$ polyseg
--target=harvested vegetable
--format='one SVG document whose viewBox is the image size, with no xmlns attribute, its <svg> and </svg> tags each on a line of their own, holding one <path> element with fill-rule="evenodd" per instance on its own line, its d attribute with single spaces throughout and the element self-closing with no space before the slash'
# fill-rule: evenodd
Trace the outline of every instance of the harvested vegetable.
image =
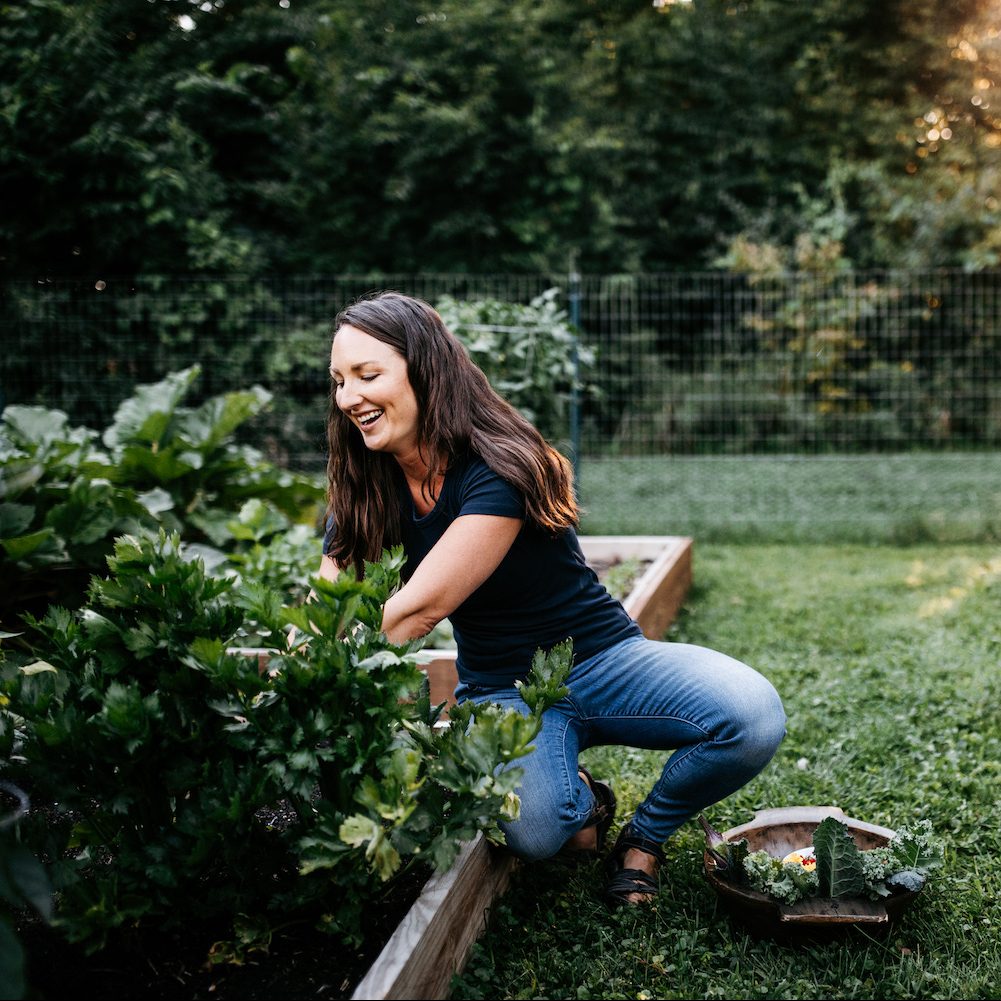
<svg viewBox="0 0 1001 1001">
<path fill-rule="evenodd" d="M 865 897 L 873 900 L 901 893 L 918 891 L 924 886 L 929 872 L 943 863 L 943 843 L 935 837 L 928 820 L 899 828 L 886 845 L 868 850 L 858 849 L 846 824 L 833 817 L 827 817 L 815 828 L 812 845 L 789 852 L 781 860 L 763 851 L 748 852 L 746 839 L 730 842 L 713 839 L 713 855 L 725 859 L 729 864 L 720 873 L 732 882 L 749 884 L 752 889 L 765 893 L 787 905 L 812 896 L 840 898 Z"/>
</svg>

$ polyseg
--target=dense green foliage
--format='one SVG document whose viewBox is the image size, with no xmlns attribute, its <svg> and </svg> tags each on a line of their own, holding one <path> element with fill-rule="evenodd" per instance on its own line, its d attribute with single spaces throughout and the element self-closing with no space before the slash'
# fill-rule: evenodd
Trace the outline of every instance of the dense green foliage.
<svg viewBox="0 0 1001 1001">
<path fill-rule="evenodd" d="M 720 832 L 750 821 L 757 810 L 798 805 L 837 805 L 850 817 L 895 829 L 927 820 L 945 847 L 944 861 L 888 934 L 856 933 L 822 941 L 771 941 L 730 918 L 701 872 L 705 839 L 696 822 L 687 824 L 669 841 L 659 896 L 651 909 L 609 913 L 601 898 L 603 874 L 598 864 L 573 872 L 545 862 L 524 868 L 492 915 L 491 925 L 452 996 L 466 998 L 787 998 L 994 998 L 1001 975 L 997 941 L 1001 807 L 997 794 L 1001 749 L 998 601 L 1001 597 L 1001 554 L 996 546 L 857 547 L 812 545 L 732 546 L 697 544 L 695 586 L 669 637 L 726 651 L 764 672 L 781 693 L 788 717 L 788 735 L 768 768 L 750 784 L 705 813 Z M 583 761 L 593 773 L 614 782 L 623 820 L 662 773 L 663 754 L 624 748 L 587 750 Z"/>
<path fill-rule="evenodd" d="M 222 0 L 34 0 L 0 5 L 0 184 L 15 196 L 0 222 L 3 265 L 17 274 L 255 273 L 270 272 L 565 270 L 572 255 L 589 272 L 711 265 L 738 236 L 799 259 L 841 252 L 858 265 L 993 264 L 1001 251 L 996 190 L 1001 140 L 995 105 L 1001 83 L 997 12 L 987 0 L 896 2 L 849 0 L 659 3 L 642 0 L 514 0 L 444 0 L 430 8 L 417 2 Z"/>
<path fill-rule="evenodd" d="M 102 571 L 116 536 L 141 529 L 179 531 L 191 542 L 206 541 L 235 552 L 239 561 L 259 558 L 258 544 L 267 536 L 289 528 L 289 518 L 314 520 L 322 492 L 313 480 L 276 468 L 252 448 L 235 443 L 235 431 L 267 406 L 271 395 L 260 387 L 213 396 L 197 407 L 185 407 L 182 402 L 200 373 L 197 367 L 169 375 L 159 383 L 142 386 L 119 406 L 114 418 L 102 434 L 85 427 L 72 427 L 62 411 L 28 406 L 7 406 L 0 422 L 0 570 L 8 584 L 0 608 L 4 624 L 13 629 L 13 617 L 26 608 L 41 614 L 49 601 L 79 605 L 90 574 Z M 241 509 L 252 499 L 252 505 L 240 519 Z"/>
<path fill-rule="evenodd" d="M 502 841 L 496 819 L 516 816 L 518 768 L 506 767 L 528 752 L 545 708 L 561 697 L 571 654 L 563 647 L 537 659 L 524 694 L 530 713 L 467 705 L 453 712 L 454 726 L 435 728 L 442 706 L 431 707 L 413 644 L 394 647 L 380 632 L 383 603 L 399 582 L 402 552 L 367 566 L 363 581 L 346 572 L 333 582 L 314 579 L 315 601 L 288 607 L 266 586 L 211 578 L 175 536 L 119 538 L 107 579 L 93 578 L 87 607 L 77 614 L 53 606 L 43 620 L 31 620 L 43 659 L 13 658 L 4 670 L 0 727 L 5 773 L 31 791 L 37 810 L 23 822 L 22 843 L 47 860 L 60 899 L 55 919 L 69 938 L 98 949 L 132 926 L 190 923 L 232 936 L 238 915 L 266 936 L 271 926 L 306 913 L 345 943 L 357 944 L 365 933 L 366 902 L 407 862 L 446 867 L 477 830 Z M 231 651 L 238 628 L 252 618 L 265 636 L 261 659 Z M 301 631 L 291 644 L 285 628 L 292 624 Z"/>
<path fill-rule="evenodd" d="M 570 427 L 569 413 L 573 400 L 585 398 L 595 361 L 594 352 L 578 344 L 576 333 L 559 301 L 560 289 L 551 288 L 527 304 L 487 299 L 460 300 L 449 295 L 434 303 L 446 325 L 463 342 L 475 364 L 485 373 L 494 389 L 528 418 L 548 440 L 567 449 L 566 437 Z"/>
<path fill-rule="evenodd" d="M 26 405 L 5 408 L 1 442 L 0 538 L 7 581 L 3 612 L 20 631 L 2 633 L 13 651 L 0 672 L 0 772 L 30 791 L 36 809 L 21 821 L 21 847 L 4 849 L 0 886 L 7 907 L 34 905 L 46 916 L 45 880 L 31 854 L 45 860 L 60 901 L 54 918 L 68 938 L 96 950 L 140 929 L 197 921 L 216 962 L 241 959 L 285 919 L 313 920 L 354 947 L 366 935 L 366 904 L 406 867 L 449 865 L 462 842 L 481 832 L 502 841 L 497 818 L 516 816 L 518 768 L 509 766 L 530 750 L 544 708 L 560 696 L 570 654 L 563 647 L 537 659 L 524 694 L 529 714 L 469 705 L 452 710 L 453 726 L 437 727 L 442 706 L 431 706 L 413 646 L 393 647 L 380 632 L 383 602 L 398 585 L 401 553 L 331 582 L 312 578 L 318 559 L 318 482 L 282 471 L 234 439 L 240 427 L 264 410 L 271 396 L 259 387 L 220 394 L 192 407 L 182 405 L 200 372 L 194 367 L 137 389 L 102 433 L 70 425 L 64 413 Z M 18 937 L 0 920 L 0 962 L 12 983 L 24 981 Z"/>
</svg>

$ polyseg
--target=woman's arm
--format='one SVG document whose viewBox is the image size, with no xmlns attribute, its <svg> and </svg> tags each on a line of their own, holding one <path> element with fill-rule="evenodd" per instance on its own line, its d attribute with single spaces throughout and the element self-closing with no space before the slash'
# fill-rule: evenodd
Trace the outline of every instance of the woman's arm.
<svg viewBox="0 0 1001 1001">
<path fill-rule="evenodd" d="M 425 635 L 450 614 L 496 570 L 514 542 L 523 524 L 522 519 L 490 515 L 464 515 L 456 518 L 416 569 L 408 582 L 389 598 L 384 607 L 382 628 L 392 643 L 400 643 Z M 326 555 L 322 558 L 319 576 L 331 580 L 336 578 L 340 568 Z"/>
<path fill-rule="evenodd" d="M 321 564 L 318 575 L 321 578 L 331 581 L 335 580 L 339 573 L 339 567 L 329 555 L 322 555 Z M 311 593 L 310 598 L 314 597 Z"/>
<path fill-rule="evenodd" d="M 388 600 L 384 608 L 382 628 L 392 643 L 399 643 L 425 635 L 469 597 L 496 570 L 514 542 L 523 524 L 522 519 L 490 515 L 462 515 L 453 522 L 416 569 L 407 583 Z"/>
</svg>

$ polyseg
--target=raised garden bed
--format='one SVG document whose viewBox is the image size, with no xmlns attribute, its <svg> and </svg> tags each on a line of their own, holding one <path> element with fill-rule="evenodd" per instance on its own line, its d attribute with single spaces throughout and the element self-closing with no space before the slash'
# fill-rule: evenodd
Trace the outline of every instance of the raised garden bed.
<svg viewBox="0 0 1001 1001">
<path fill-rule="evenodd" d="M 452 976 L 463 969 L 472 946 L 484 929 L 492 902 L 506 889 L 515 864 L 514 857 L 495 848 L 480 834 L 465 846 L 452 866 L 445 872 L 432 876 L 371 967 L 355 988 L 352 999 L 442 999 L 447 997 Z"/>
<path fill-rule="evenodd" d="M 162 943 L 170 960 L 153 970 L 148 950 L 139 949 L 133 961 L 122 956 L 121 977 L 115 981 L 115 970 L 100 969 L 82 956 L 70 964 L 44 958 L 48 953 L 38 953 L 40 985 L 55 987 L 48 976 L 59 968 L 86 991 L 91 975 L 107 997 L 126 997 L 138 983 L 147 997 L 170 997 L 169 986 L 180 984 L 187 997 L 212 996 L 221 998 L 274 996 L 274 990 L 289 991 L 283 996 L 347 996 L 357 999 L 407 998 L 446 999 L 452 977 L 463 969 L 473 945 L 485 927 L 491 905 L 506 888 L 516 863 L 508 853 L 494 848 L 480 835 L 464 846 L 455 863 L 445 872 L 430 877 L 366 973 L 351 987 L 341 982 L 344 972 L 323 936 L 302 928 L 290 930 L 290 939 L 276 940 L 269 956 L 255 957 L 244 967 L 201 968 L 200 936 L 190 935 L 176 942 Z M 691 539 L 665 536 L 607 537 L 582 537 L 585 558 L 593 565 L 617 566 L 635 560 L 637 573 L 622 604 L 650 637 L 662 637 L 684 599 L 691 582 Z M 435 651 L 429 668 L 434 698 L 451 702 L 455 679 L 455 652 Z M 53 940 L 51 956 L 66 956 L 66 944 Z M 242 652 L 266 658 L 260 650 L 248 649 Z"/>
</svg>

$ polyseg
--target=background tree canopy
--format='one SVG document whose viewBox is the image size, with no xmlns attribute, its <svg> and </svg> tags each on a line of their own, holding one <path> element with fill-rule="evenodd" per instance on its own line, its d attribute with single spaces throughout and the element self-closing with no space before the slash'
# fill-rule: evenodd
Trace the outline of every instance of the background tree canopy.
<svg viewBox="0 0 1001 1001">
<path fill-rule="evenodd" d="M 33 0 L 0 4 L 0 182 L 8 203 L 0 220 L 0 263 L 9 276 L 215 272 L 242 274 L 371 271 L 563 271 L 573 257 L 585 271 L 673 270 L 722 265 L 754 267 L 996 265 L 1001 255 L 1001 116 L 1001 10 L 984 0 L 746 0 L 437 0 Z"/>
</svg>

